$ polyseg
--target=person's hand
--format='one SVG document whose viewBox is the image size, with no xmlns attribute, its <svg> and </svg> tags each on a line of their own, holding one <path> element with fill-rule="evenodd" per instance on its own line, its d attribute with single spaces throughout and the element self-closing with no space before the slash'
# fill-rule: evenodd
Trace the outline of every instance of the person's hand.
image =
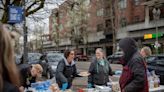
<svg viewBox="0 0 164 92">
<path fill-rule="evenodd" d="M 93 87 L 92 83 L 88 83 L 87 88 L 92 88 Z"/>
<path fill-rule="evenodd" d="M 23 86 L 21 86 L 20 88 L 19 86 L 19 91 L 21 92 L 25 92 L 23 91 L 25 90 Z"/>
<path fill-rule="evenodd" d="M 68 83 L 63 83 L 62 85 L 62 89 L 60 90 L 64 90 L 63 91 L 67 89 L 68 85 Z"/>
</svg>

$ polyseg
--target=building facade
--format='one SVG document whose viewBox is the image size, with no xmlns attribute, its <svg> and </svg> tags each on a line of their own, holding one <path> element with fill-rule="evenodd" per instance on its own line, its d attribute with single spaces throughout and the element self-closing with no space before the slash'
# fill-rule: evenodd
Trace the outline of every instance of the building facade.
<svg viewBox="0 0 164 92">
<path fill-rule="evenodd" d="M 158 38 L 160 44 L 159 51 L 157 52 L 161 53 L 164 52 L 164 14 L 164 4 L 163 6 L 164 1 L 160 0 L 116 0 L 115 4 L 119 4 L 120 7 L 115 7 L 116 10 L 115 15 L 116 16 L 115 21 L 117 38 L 118 40 L 123 38 L 126 37 L 133 37 L 137 42 L 140 48 L 144 46 L 150 46 L 153 51 L 153 53 L 156 53 L 155 48 L 155 43 L 157 39 L 155 38 L 144 39 L 144 36 L 148 34 L 156 35 L 158 33 L 159 35 L 163 35 L 163 36 Z M 153 17 L 153 9 L 159 9 L 160 11 L 159 19 L 155 20 Z"/>
<path fill-rule="evenodd" d="M 66 48 L 72 47 L 76 47 L 77 44 L 78 46 L 78 50 L 82 53 L 89 54 L 87 55 L 92 55 L 94 52 L 96 48 L 100 47 L 104 49 L 107 55 L 109 55 L 113 53 L 113 46 L 114 46 L 116 47 L 117 46 L 113 44 L 115 40 L 115 44 L 116 43 L 121 39 L 125 37 L 133 37 L 137 42 L 139 46 L 140 47 L 145 46 L 143 45 L 150 46 L 154 53 L 155 53 L 154 42 L 155 44 L 156 39 L 152 38 L 153 39 L 144 39 L 144 35 L 149 34 L 154 34 L 158 33 L 163 34 L 164 30 L 164 11 L 163 0 L 108 0 L 82 0 L 82 2 L 80 2 L 81 0 L 76 1 L 72 0 L 67 0 L 56 9 L 54 9 L 49 19 L 50 23 L 50 34 L 52 35 L 52 39 L 53 43 L 55 39 L 55 42 L 56 43 L 50 46 L 44 49 L 54 50 L 58 42 L 58 44 L 59 50 L 63 50 Z M 154 8 L 158 8 L 161 12 L 158 20 L 154 20 L 152 12 Z M 162 38 L 158 38 L 160 45 L 159 50 L 164 53 L 164 37 L 160 37 Z M 77 43 L 76 45 L 72 38 L 76 39 L 80 39 L 78 37 L 83 40 Z M 88 8 L 84 8 L 84 6 L 86 7 Z"/>
</svg>

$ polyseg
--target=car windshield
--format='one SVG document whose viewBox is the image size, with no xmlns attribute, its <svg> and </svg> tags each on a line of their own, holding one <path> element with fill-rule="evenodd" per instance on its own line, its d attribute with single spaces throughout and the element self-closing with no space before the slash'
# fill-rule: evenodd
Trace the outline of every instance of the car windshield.
<svg viewBox="0 0 164 92">
<path fill-rule="evenodd" d="M 49 62 L 58 62 L 65 57 L 61 54 L 57 53 L 50 53 L 52 54 L 47 54 L 47 58 Z"/>
</svg>

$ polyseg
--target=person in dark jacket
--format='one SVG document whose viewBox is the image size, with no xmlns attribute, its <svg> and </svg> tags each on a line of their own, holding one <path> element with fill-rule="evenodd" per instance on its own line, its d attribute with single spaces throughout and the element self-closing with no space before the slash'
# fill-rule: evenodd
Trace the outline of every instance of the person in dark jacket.
<svg viewBox="0 0 164 92">
<path fill-rule="evenodd" d="M 43 68 L 43 72 L 42 75 L 49 79 L 50 79 L 51 76 L 48 75 L 50 66 L 49 67 L 48 61 L 46 57 L 47 57 L 46 54 L 43 54 L 40 58 L 39 63 L 42 67 Z"/>
<path fill-rule="evenodd" d="M 107 85 L 107 82 L 109 82 L 109 75 L 112 75 L 113 73 L 109 63 L 104 56 L 104 52 L 101 48 L 97 48 L 96 51 L 96 57 L 97 58 L 93 59 L 93 61 L 90 66 L 89 71 L 90 74 L 88 78 L 88 87 L 91 88 L 95 86 L 93 85 Z"/>
<path fill-rule="evenodd" d="M 39 64 L 35 64 L 31 65 L 27 64 L 21 64 L 19 67 L 18 65 L 21 76 L 21 86 L 22 86 L 26 88 L 27 88 L 31 86 L 31 83 L 35 83 L 38 77 L 39 79 L 42 75 L 43 69 L 41 65 Z"/>
<path fill-rule="evenodd" d="M 121 50 L 122 50 L 124 54 L 122 60 L 125 61 L 121 64 L 123 64 L 123 71 L 119 81 L 121 89 L 121 92 L 147 92 L 149 91 L 148 87 L 148 83 L 146 71 L 146 65 L 143 58 L 138 50 L 135 40 L 131 38 L 125 38 L 119 41 L 119 46 Z"/>
<path fill-rule="evenodd" d="M 78 77 L 78 75 L 74 59 L 75 57 L 74 53 L 75 54 L 74 50 L 68 49 L 64 52 L 64 57 L 66 58 L 64 58 L 58 63 L 56 71 L 56 80 L 61 90 L 65 90 L 71 88 L 73 79 L 75 78 L 73 77 Z"/>
<path fill-rule="evenodd" d="M 0 24 L 0 92 L 20 92 L 19 90 L 20 84 L 19 79 L 19 75 L 18 71 L 16 67 L 14 56 L 14 49 L 11 41 L 11 39 L 12 41 L 11 36 L 9 32 L 6 28 L 5 25 Z"/>
</svg>

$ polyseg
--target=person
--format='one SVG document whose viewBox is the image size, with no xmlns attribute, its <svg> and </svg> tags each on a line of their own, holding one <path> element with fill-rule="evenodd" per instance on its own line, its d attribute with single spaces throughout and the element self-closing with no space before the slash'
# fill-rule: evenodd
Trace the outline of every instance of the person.
<svg viewBox="0 0 164 92">
<path fill-rule="evenodd" d="M 71 88 L 73 79 L 76 77 L 79 77 L 77 72 L 76 65 L 74 60 L 75 56 L 75 53 L 73 49 L 69 49 L 65 50 L 64 54 L 64 58 L 60 60 L 60 61 L 57 66 L 56 73 L 56 81 L 58 85 L 61 90 L 65 90 Z"/>
<path fill-rule="evenodd" d="M 96 57 L 90 65 L 89 70 L 90 75 L 88 77 L 88 88 L 91 88 L 95 86 L 96 85 L 107 85 L 107 82 L 109 82 L 109 75 L 111 75 L 112 77 L 113 73 L 109 63 L 106 59 L 104 55 L 104 51 L 100 48 L 97 48 L 96 51 Z"/>
<path fill-rule="evenodd" d="M 20 74 L 21 78 L 21 85 L 26 88 L 30 87 L 31 83 L 35 83 L 38 77 L 39 79 L 42 75 L 43 69 L 41 65 L 39 64 L 35 64 L 31 65 L 27 64 L 22 64 L 19 66 L 19 70 L 21 75 Z"/>
<path fill-rule="evenodd" d="M 20 84 L 19 79 L 19 75 L 14 59 L 15 61 L 14 56 L 14 50 L 13 46 L 11 42 L 11 37 L 9 32 L 6 28 L 5 25 L 1 24 L 0 25 L 0 92 L 19 92 L 19 88 Z"/>
<path fill-rule="evenodd" d="M 153 54 L 152 53 L 152 52 L 150 48 L 146 46 L 142 48 L 140 52 L 141 55 L 145 58 Z"/>
<path fill-rule="evenodd" d="M 46 54 L 43 54 L 40 58 L 39 63 L 42 67 L 43 69 L 43 73 L 41 74 L 49 79 L 51 77 L 46 73 L 50 72 L 48 71 L 50 66 L 49 67 L 48 61 L 46 57 Z"/>
<path fill-rule="evenodd" d="M 147 68 L 146 70 L 146 65 L 143 58 L 140 53 L 139 54 L 138 48 L 134 39 L 130 38 L 125 38 L 119 41 L 119 46 L 121 50 L 122 50 L 124 54 L 123 53 L 123 58 L 122 58 L 124 62 L 122 63 L 123 65 L 123 69 L 122 74 L 119 81 L 121 90 L 121 92 L 148 92 L 149 90 L 148 85 L 148 81 L 146 72 Z"/>
</svg>

